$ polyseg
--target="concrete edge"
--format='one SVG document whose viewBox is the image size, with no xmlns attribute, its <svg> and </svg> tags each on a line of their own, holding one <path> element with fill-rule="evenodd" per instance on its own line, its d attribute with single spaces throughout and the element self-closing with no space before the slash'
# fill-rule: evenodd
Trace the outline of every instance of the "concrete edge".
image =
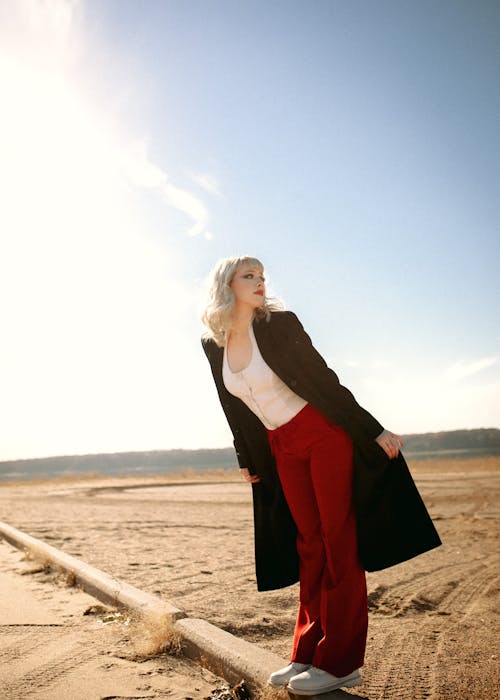
<svg viewBox="0 0 500 700">
<path fill-rule="evenodd" d="M 149 612 L 158 614 L 168 612 L 175 619 L 186 617 L 186 613 L 157 596 L 149 594 L 102 571 L 73 556 L 65 553 L 48 544 L 29 535 L 3 522 L 0 522 L 0 535 L 16 548 L 27 550 L 34 553 L 38 558 L 48 561 L 64 571 L 73 574 L 76 582 L 81 586 L 83 590 L 106 604 L 125 607 L 144 613 Z"/>
<path fill-rule="evenodd" d="M 270 673 L 281 667 L 285 666 L 289 663 L 274 653 L 261 648 L 256 645 L 238 638 L 231 634 L 202 619 L 191 618 L 187 617 L 176 622 L 175 627 L 181 634 L 186 655 L 191 658 L 199 661 L 224 678 L 229 682 L 235 684 L 245 678 L 251 690 L 261 689 L 266 686 Z"/>
<path fill-rule="evenodd" d="M 39 558 L 45 559 L 63 570 L 73 574 L 76 581 L 84 591 L 105 603 L 128 608 L 139 612 L 157 614 L 170 613 L 175 621 L 174 626 L 181 636 L 185 652 L 188 657 L 200 662 L 231 683 L 236 683 L 245 678 L 251 690 L 259 690 L 265 687 L 270 673 L 288 663 L 278 655 L 238 638 L 231 634 L 202 619 L 188 618 L 186 613 L 158 597 L 147 593 L 126 583 L 7 524 L 0 521 L 0 536 L 16 548 L 31 551 Z"/>
</svg>

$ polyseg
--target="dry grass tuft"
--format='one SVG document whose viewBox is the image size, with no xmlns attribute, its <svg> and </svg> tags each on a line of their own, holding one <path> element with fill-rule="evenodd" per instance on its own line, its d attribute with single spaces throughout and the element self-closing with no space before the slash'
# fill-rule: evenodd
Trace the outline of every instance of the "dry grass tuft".
<svg viewBox="0 0 500 700">
<path fill-rule="evenodd" d="M 35 546 L 28 549 L 24 549 L 24 555 L 21 560 L 27 562 L 32 562 L 34 566 L 20 573 L 23 575 L 42 573 L 46 575 L 43 580 L 62 581 L 67 587 L 74 587 L 77 585 L 76 576 L 74 571 L 69 571 L 57 565 L 49 559 L 43 551 Z"/>
<path fill-rule="evenodd" d="M 152 658 L 163 653 L 174 655 L 179 655 L 182 651 L 182 638 L 175 628 L 173 618 L 169 612 L 165 611 L 159 615 L 154 613 L 148 612 L 141 615 L 133 615 L 130 622 L 129 639 L 133 646 L 136 656 L 143 659 Z"/>
<path fill-rule="evenodd" d="M 66 571 L 63 575 L 63 580 L 66 586 L 71 587 L 75 587 L 76 585 L 76 576 L 74 571 Z"/>
<path fill-rule="evenodd" d="M 51 573 L 51 568 L 50 564 L 46 563 L 41 563 L 39 564 L 35 564 L 30 568 L 20 572 L 22 576 L 23 575 L 28 575 L 40 573 L 49 574 Z"/>
<path fill-rule="evenodd" d="M 20 561 L 30 562 L 34 565 L 29 569 L 21 573 L 24 575 L 38 573 L 50 573 L 53 569 L 53 565 L 44 552 L 36 547 L 33 547 L 29 549 L 24 549 L 24 555 Z"/>
</svg>

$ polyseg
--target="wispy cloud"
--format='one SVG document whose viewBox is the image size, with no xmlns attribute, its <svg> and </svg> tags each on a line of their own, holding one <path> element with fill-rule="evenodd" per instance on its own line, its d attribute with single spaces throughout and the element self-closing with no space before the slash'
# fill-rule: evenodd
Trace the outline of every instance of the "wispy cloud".
<svg viewBox="0 0 500 700">
<path fill-rule="evenodd" d="M 194 195 L 191 192 L 166 182 L 162 189 L 163 195 L 170 205 L 182 212 L 194 221 L 193 225 L 187 231 L 188 235 L 193 236 L 207 232 L 207 227 L 209 220 L 209 214 L 204 204 Z"/>
<path fill-rule="evenodd" d="M 204 235 L 207 239 L 211 239 L 212 235 L 208 230 L 210 215 L 204 203 L 194 194 L 190 191 L 172 183 L 164 169 L 152 162 L 149 157 L 145 141 L 136 141 L 123 149 L 122 161 L 125 172 L 128 177 L 135 185 L 145 188 L 158 190 L 169 205 L 186 215 L 193 223 L 186 231 L 188 236 Z"/>
<path fill-rule="evenodd" d="M 201 188 L 210 194 L 220 196 L 221 192 L 218 180 L 215 176 L 209 173 L 200 173 L 202 172 L 195 173 L 191 172 L 189 175 L 193 182 Z"/>
<path fill-rule="evenodd" d="M 478 360 L 468 362 L 458 361 L 446 369 L 443 374 L 445 378 L 452 382 L 456 382 L 468 377 L 476 374 L 496 364 L 500 359 L 498 356 L 479 358 Z"/>
<path fill-rule="evenodd" d="M 0 59 L 0 81 L 12 84 L 12 98 L 7 100 L 8 110 L 2 116 L 0 127 L 6 140 L 12 130 L 19 131 L 21 116 L 25 121 L 31 119 L 30 93 L 15 87 L 28 78 L 33 91 L 39 93 L 39 123 L 36 127 L 36 153 L 40 154 L 42 143 L 47 143 L 47 136 L 39 138 L 46 121 L 48 131 L 54 132 L 54 113 L 61 115 L 61 109 L 69 110 L 69 96 L 77 94 L 77 84 L 70 70 L 86 50 L 82 11 L 83 3 L 78 0 L 26 0 L 16 3 L 4 3 L 0 1 L 0 38 L 3 50 Z M 181 212 L 189 220 L 184 233 L 190 236 L 202 235 L 209 240 L 213 237 L 209 230 L 210 214 L 205 204 L 195 192 L 171 180 L 167 170 L 150 157 L 145 139 L 131 139 L 129 134 L 112 131 L 106 147 L 110 161 L 115 158 L 119 168 L 136 187 L 157 190 L 167 205 Z M 188 175 L 199 188 L 212 195 L 221 193 L 215 177 L 208 173 L 196 172 Z M 62 137 L 74 131 L 75 121 L 84 122 L 81 110 L 75 107 L 74 113 L 67 114 Z M 59 148 L 59 157 L 72 152 Z M 62 103 L 56 111 L 53 105 L 57 98 Z M 13 117 L 11 124 L 4 124 L 9 114 Z M 99 139 L 99 130 L 94 130 L 92 138 Z M 61 125 L 55 142 L 60 143 Z M 90 151 L 98 144 L 88 143 Z M 87 112 L 85 119 L 91 119 Z M 30 123 L 30 131 L 35 129 Z M 83 123 L 82 128 L 89 131 Z"/>
<path fill-rule="evenodd" d="M 147 144 L 143 141 L 138 140 L 128 144 L 128 146 L 122 149 L 122 163 L 125 173 L 133 184 L 145 188 L 163 188 L 167 182 L 167 174 L 159 167 L 152 163 L 147 154 Z"/>
</svg>

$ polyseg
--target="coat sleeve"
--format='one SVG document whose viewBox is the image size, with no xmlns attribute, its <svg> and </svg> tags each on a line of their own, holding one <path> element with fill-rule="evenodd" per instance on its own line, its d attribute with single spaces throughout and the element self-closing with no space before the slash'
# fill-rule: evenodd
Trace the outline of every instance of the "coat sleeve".
<svg viewBox="0 0 500 700">
<path fill-rule="evenodd" d="M 236 409 L 234 405 L 234 398 L 227 390 L 222 382 L 222 377 L 218 376 L 214 354 L 213 341 L 203 336 L 201 340 L 203 349 L 211 366 L 212 372 L 221 404 L 223 410 L 234 438 L 233 444 L 240 469 L 247 468 L 252 472 L 250 456 L 245 444 L 241 431 Z"/>
<path fill-rule="evenodd" d="M 294 312 L 288 310 L 283 314 L 286 321 L 289 352 L 294 354 L 303 372 L 307 374 L 309 380 L 315 383 L 333 405 L 334 411 L 339 417 L 339 422 L 348 429 L 353 428 L 367 436 L 374 439 L 384 430 L 383 426 L 365 409 L 358 404 L 350 390 L 341 384 L 337 375 L 327 364 L 319 352 L 315 349 L 309 336 L 304 329 L 300 321 Z"/>
</svg>

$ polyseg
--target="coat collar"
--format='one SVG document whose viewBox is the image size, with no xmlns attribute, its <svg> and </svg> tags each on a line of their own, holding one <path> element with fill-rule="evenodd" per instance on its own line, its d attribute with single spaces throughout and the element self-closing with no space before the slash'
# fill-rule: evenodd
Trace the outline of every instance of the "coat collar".
<svg viewBox="0 0 500 700">
<path fill-rule="evenodd" d="M 269 320 L 264 317 L 260 318 L 254 317 L 251 324 L 253 329 L 256 342 L 260 352 L 265 362 L 285 383 L 289 384 L 289 373 L 286 369 L 287 360 L 286 355 L 283 351 L 283 344 L 276 336 L 279 330 L 277 320 L 277 315 L 281 312 L 271 312 L 271 316 Z M 220 381 L 222 381 L 222 374 L 224 346 L 220 347 L 212 342 L 214 368 L 218 376 Z"/>
</svg>

